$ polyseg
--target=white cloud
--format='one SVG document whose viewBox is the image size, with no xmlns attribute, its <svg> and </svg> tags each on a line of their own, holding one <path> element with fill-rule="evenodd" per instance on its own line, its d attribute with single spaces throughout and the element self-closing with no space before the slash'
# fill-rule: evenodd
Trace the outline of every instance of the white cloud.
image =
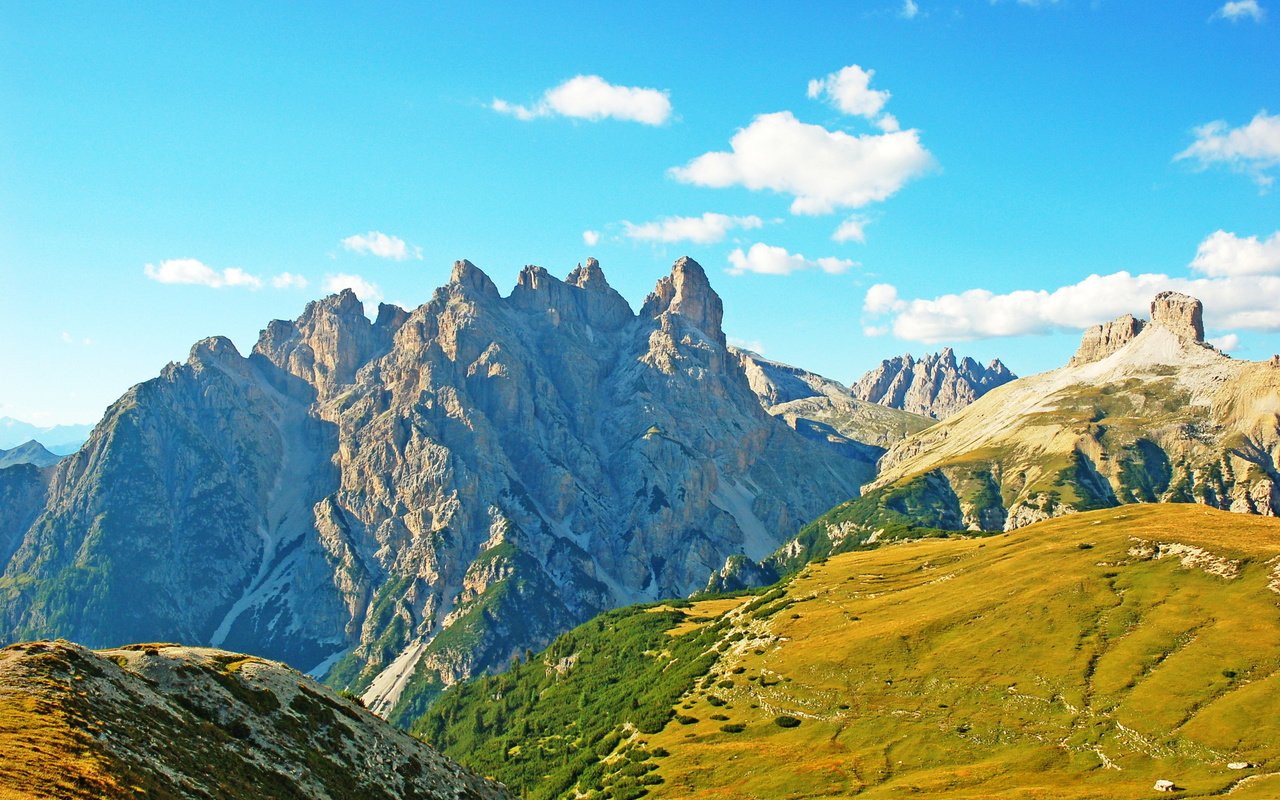
<svg viewBox="0 0 1280 800">
<path fill-rule="evenodd" d="M 1250 18 L 1256 22 L 1261 22 L 1265 16 L 1265 11 L 1256 0 L 1231 0 L 1218 9 L 1210 19 L 1217 18 L 1225 19 L 1235 22 L 1245 18 Z"/>
<path fill-rule="evenodd" d="M 582 234 L 582 238 L 585 244 L 589 247 L 594 247 L 599 243 L 601 236 L 600 231 L 590 230 L 585 230 Z"/>
<path fill-rule="evenodd" d="M 422 260 L 422 250 L 421 246 L 409 245 L 404 239 L 377 231 L 370 231 L 365 234 L 352 235 L 341 240 L 342 247 L 349 251 L 399 261 L 413 259 Z"/>
<path fill-rule="evenodd" d="M 727 339 L 728 344 L 737 348 L 750 351 L 763 356 L 765 352 L 764 344 L 758 340 L 748 340 L 736 337 L 730 336 Z"/>
<path fill-rule="evenodd" d="M 841 208 L 857 208 L 885 199 L 898 191 L 907 181 L 926 172 L 935 163 L 931 154 L 921 145 L 916 129 L 877 134 L 852 135 L 797 121 L 790 111 L 758 115 L 747 127 L 736 132 L 730 142 L 731 152 L 709 152 L 697 157 L 684 166 L 670 169 L 669 174 L 681 182 L 717 188 L 740 185 L 753 190 L 767 189 L 795 196 L 790 210 L 795 214 L 826 214 Z"/>
<path fill-rule="evenodd" d="M 870 221 L 861 215 L 853 215 L 840 224 L 832 235 L 832 240 L 841 243 L 852 241 L 865 244 L 865 227 Z"/>
<path fill-rule="evenodd" d="M 913 0 L 904 0 L 902 8 L 900 12 L 900 16 L 906 19 L 912 19 L 916 17 L 919 12 L 918 4 Z"/>
<path fill-rule="evenodd" d="M 92 346 L 94 342 L 91 338 L 87 337 L 78 338 L 66 331 L 62 331 L 60 337 L 61 341 L 65 344 L 70 345 Z"/>
<path fill-rule="evenodd" d="M 152 280 L 167 284 L 185 284 L 202 285 L 215 288 L 247 286 L 254 289 L 261 288 L 263 280 L 234 266 L 218 271 L 196 259 L 184 258 L 163 260 L 157 265 L 149 263 L 144 266 L 144 274 Z"/>
<path fill-rule="evenodd" d="M 650 88 L 630 87 L 611 84 L 597 75 L 578 75 L 546 91 L 541 99 L 531 106 L 518 105 L 496 98 L 489 104 L 492 110 L 526 120 L 552 116 L 561 116 L 592 121 L 610 118 L 657 126 L 667 122 L 673 112 L 668 92 Z"/>
<path fill-rule="evenodd" d="M 1080 330 L 1127 313 L 1147 317 L 1151 300 L 1159 291 L 1176 290 L 1198 298 L 1203 302 L 1206 325 L 1211 328 L 1280 331 L 1280 309 L 1273 300 L 1280 295 L 1280 276 L 1235 276 L 1215 278 L 1184 278 L 1158 274 L 1133 275 L 1124 271 L 1103 275 L 1091 275 L 1080 282 L 1053 290 L 1023 290 L 997 294 L 981 288 L 929 299 L 900 300 L 894 287 L 872 286 L 863 305 L 869 313 L 892 313 L 891 329 L 901 339 L 929 343 Z"/>
<path fill-rule="evenodd" d="M 671 216 L 640 224 L 623 221 L 623 235 L 633 240 L 667 243 L 673 243 L 686 241 L 701 244 L 708 244 L 722 241 L 731 229 L 755 229 L 763 226 L 763 220 L 757 216 L 736 216 L 707 212 L 698 217 Z"/>
<path fill-rule="evenodd" d="M 810 260 L 799 254 L 791 254 L 784 248 L 755 242 L 746 253 L 738 247 L 727 256 L 732 266 L 727 270 L 731 275 L 740 275 L 748 272 L 760 274 L 787 275 L 797 271 L 816 269 L 831 274 L 839 274 L 857 265 L 852 260 L 829 257 Z"/>
<path fill-rule="evenodd" d="M 322 284 L 324 292 L 337 293 L 349 288 L 363 301 L 367 315 L 371 318 L 376 317 L 378 304 L 383 298 L 382 291 L 378 285 L 369 281 L 358 275 L 352 274 L 341 273 L 326 276 Z"/>
<path fill-rule="evenodd" d="M 871 90 L 869 84 L 875 73 L 875 70 L 864 70 L 857 64 L 848 66 L 821 79 L 809 80 L 807 93 L 810 98 L 816 99 L 824 96 L 828 103 L 844 113 L 871 119 L 877 115 L 891 96 L 887 90 Z"/>
<path fill-rule="evenodd" d="M 1195 129 L 1196 141 L 1175 156 L 1175 160 L 1193 159 L 1202 169 L 1217 163 L 1226 164 L 1235 171 L 1247 174 L 1260 186 L 1270 186 L 1275 178 L 1265 172 L 1280 163 L 1280 116 L 1273 116 L 1262 110 L 1246 125 L 1230 129 L 1224 120 L 1214 121 Z"/>
<path fill-rule="evenodd" d="M 271 280 L 272 286 L 276 288 L 291 288 L 302 289 L 307 287 L 309 283 L 304 276 L 286 271 L 275 276 Z"/>
<path fill-rule="evenodd" d="M 1195 257 L 1190 265 L 1192 269 L 1209 276 L 1258 275 L 1280 273 L 1280 231 L 1273 233 L 1269 238 L 1261 240 L 1255 235 L 1243 238 L 1233 233 L 1218 230 L 1204 239 L 1199 246 Z"/>
<path fill-rule="evenodd" d="M 1224 352 L 1231 352 L 1237 350 L 1240 344 L 1240 339 L 1238 335 L 1232 333 L 1213 338 L 1208 339 L 1209 344 Z"/>
<path fill-rule="evenodd" d="M 900 300 L 897 289 L 890 284 L 882 283 L 870 286 L 864 298 L 863 311 L 873 314 L 882 314 L 889 311 L 897 311 L 905 307 L 905 303 Z"/>
</svg>

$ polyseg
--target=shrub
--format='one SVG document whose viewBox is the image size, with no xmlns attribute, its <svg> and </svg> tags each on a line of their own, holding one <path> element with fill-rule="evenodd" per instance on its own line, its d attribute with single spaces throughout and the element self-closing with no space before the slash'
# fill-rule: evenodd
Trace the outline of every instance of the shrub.
<svg viewBox="0 0 1280 800">
<path fill-rule="evenodd" d="M 739 733 L 745 730 L 745 725 L 736 723 L 733 723 L 720 726 L 720 731 L 728 733 Z"/>
<path fill-rule="evenodd" d="M 801 720 L 793 716 L 783 714 L 775 717 L 774 722 L 776 725 L 782 728 L 793 728 L 797 727 L 801 724 Z"/>
</svg>

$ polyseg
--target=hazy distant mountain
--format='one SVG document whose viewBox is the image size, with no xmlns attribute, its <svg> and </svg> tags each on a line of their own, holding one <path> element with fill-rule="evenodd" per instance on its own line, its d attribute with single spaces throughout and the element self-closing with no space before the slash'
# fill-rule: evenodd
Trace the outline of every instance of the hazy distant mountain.
<svg viewBox="0 0 1280 800">
<path fill-rule="evenodd" d="M 918 360 L 909 354 L 884 360 L 879 367 L 867 372 L 851 389 L 853 395 L 859 399 L 937 419 L 943 419 L 965 407 L 987 392 L 1017 378 L 998 358 L 984 367 L 969 356 L 958 360 L 950 347 L 940 353 L 928 354 Z"/>
<path fill-rule="evenodd" d="M 34 440 L 56 455 L 66 455 L 78 449 L 88 438 L 93 425 L 61 425 L 42 427 L 8 417 L 0 417 L 0 449 L 7 449 Z"/>
<path fill-rule="evenodd" d="M 114 403 L 83 449 L 55 467 L 44 511 L 25 533 L 0 582 L 0 619 L 9 638 L 64 636 L 94 645 L 153 639 L 224 645 L 328 671 L 334 684 L 352 686 L 383 713 L 429 697 L 444 685 L 492 667 L 609 607 L 693 592 L 734 553 L 761 559 L 810 519 L 851 495 L 874 474 L 868 461 L 845 457 L 765 412 L 723 335 L 721 303 L 697 262 L 681 258 L 635 314 L 591 259 L 562 280 L 529 266 L 506 298 L 474 264 L 458 262 L 449 283 L 412 313 L 386 304 L 372 324 L 350 290 L 310 304 L 297 321 L 272 321 L 247 359 L 222 337 L 199 341 L 185 364 L 173 364 Z"/>
<path fill-rule="evenodd" d="M 52 453 L 35 440 L 31 440 L 8 450 L 0 449 L 0 468 L 21 464 L 32 464 L 38 467 L 46 467 L 57 463 L 61 457 Z"/>
</svg>

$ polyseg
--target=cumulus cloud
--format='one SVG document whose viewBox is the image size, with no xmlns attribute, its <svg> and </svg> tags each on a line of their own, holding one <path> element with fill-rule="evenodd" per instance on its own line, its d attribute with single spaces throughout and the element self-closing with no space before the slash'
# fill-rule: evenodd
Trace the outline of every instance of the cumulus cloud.
<svg viewBox="0 0 1280 800">
<path fill-rule="evenodd" d="M 809 97 L 814 99 L 823 98 L 834 107 L 846 114 L 873 119 L 882 109 L 892 94 L 886 90 L 872 90 L 869 85 L 875 73 L 874 70 L 866 70 L 855 64 L 843 68 L 820 79 L 809 80 L 807 93 Z"/>
<path fill-rule="evenodd" d="M 1226 19 L 1235 23 L 1247 17 L 1255 22 L 1261 22 L 1265 16 L 1265 11 L 1256 0 L 1231 0 L 1216 11 L 1211 18 L 1218 19 Z"/>
<path fill-rule="evenodd" d="M 763 226 L 763 220 L 757 216 L 735 216 L 709 212 L 696 217 L 668 216 L 657 220 L 639 224 L 623 221 L 623 235 L 634 240 L 662 243 L 691 242 L 698 244 L 708 244 L 722 241 L 731 229 L 755 229 Z"/>
<path fill-rule="evenodd" d="M 1196 271 L 1209 276 L 1280 274 L 1280 231 L 1273 233 L 1269 238 L 1261 240 L 1255 235 L 1243 238 L 1233 233 L 1217 230 L 1200 243 L 1195 257 L 1190 265 Z"/>
<path fill-rule="evenodd" d="M 1240 342 L 1240 337 L 1234 333 L 1208 339 L 1209 343 L 1218 349 L 1224 352 L 1232 352 L 1239 348 Z"/>
<path fill-rule="evenodd" d="M 370 231 L 364 234 L 352 235 L 341 240 L 342 247 L 351 252 L 399 261 L 412 259 L 422 260 L 422 247 L 409 244 L 401 238 L 378 231 Z"/>
<path fill-rule="evenodd" d="M 546 91 L 541 99 L 529 106 L 516 104 L 496 98 L 489 104 L 492 110 L 526 121 L 544 117 L 559 116 L 595 121 L 610 118 L 655 126 L 665 124 L 671 118 L 672 108 L 668 92 L 650 88 L 632 87 L 610 84 L 598 75 L 578 75 Z"/>
<path fill-rule="evenodd" d="M 1192 160 L 1202 169 L 1217 164 L 1224 164 L 1236 171 L 1250 176 L 1259 186 L 1266 187 L 1273 183 L 1274 177 L 1266 172 L 1280 163 L 1280 116 L 1273 116 L 1262 110 L 1246 125 L 1231 129 L 1224 120 L 1213 121 L 1195 129 L 1195 141 L 1187 148 L 1175 156 L 1175 160 Z"/>
<path fill-rule="evenodd" d="M 160 283 L 201 285 L 213 288 L 238 287 L 261 288 L 263 280 L 237 267 L 228 268 L 218 271 L 196 259 L 182 258 L 161 261 L 158 265 L 149 263 L 144 266 L 144 274 L 149 278 Z"/>
<path fill-rule="evenodd" d="M 284 289 L 289 288 L 301 289 L 306 288 L 309 284 L 308 280 L 303 276 L 298 274 L 288 272 L 284 272 L 274 276 L 271 280 L 272 287 Z"/>
<path fill-rule="evenodd" d="M 866 218 L 859 215 L 852 215 L 839 225 L 832 235 L 832 240 L 837 242 L 844 243 L 851 241 L 855 241 L 859 243 L 866 243 L 865 227 L 869 222 Z"/>
<path fill-rule="evenodd" d="M 1185 278 L 1159 274 L 1132 274 L 1122 271 L 1105 275 L 1094 274 L 1077 283 L 1052 290 L 1021 290 L 1000 294 L 979 288 L 929 299 L 901 300 L 895 288 L 883 283 L 870 288 L 863 306 L 868 313 L 891 313 L 890 327 L 898 338 L 930 344 L 942 342 L 1080 330 L 1126 313 L 1147 316 L 1151 299 L 1160 291 L 1175 289 L 1203 300 L 1206 325 L 1212 328 L 1280 331 L 1280 309 L 1273 300 L 1280 295 L 1280 275 L 1247 275 L 1216 278 Z"/>
<path fill-rule="evenodd" d="M 853 135 L 798 121 L 789 111 L 759 115 L 731 138 L 729 152 L 709 152 L 697 157 L 684 166 L 671 168 L 668 174 L 682 182 L 714 188 L 741 186 L 754 190 L 766 189 L 795 196 L 790 210 L 795 214 L 827 214 L 841 208 L 857 208 L 885 199 L 898 191 L 907 181 L 926 172 L 935 164 L 932 156 L 921 144 L 916 129 L 871 134 Z"/>
<path fill-rule="evenodd" d="M 582 238 L 585 244 L 590 247 L 594 247 L 599 243 L 601 236 L 600 231 L 590 230 L 585 230 L 582 234 Z"/>
<path fill-rule="evenodd" d="M 755 242 L 746 253 L 739 247 L 727 255 L 731 266 L 727 271 L 732 275 L 741 275 L 747 272 L 774 275 L 788 275 L 794 272 L 806 270 L 819 270 L 831 274 L 839 274 L 857 265 L 855 261 L 844 259 L 827 257 L 810 260 L 799 254 L 791 254 L 784 248 Z"/>
</svg>

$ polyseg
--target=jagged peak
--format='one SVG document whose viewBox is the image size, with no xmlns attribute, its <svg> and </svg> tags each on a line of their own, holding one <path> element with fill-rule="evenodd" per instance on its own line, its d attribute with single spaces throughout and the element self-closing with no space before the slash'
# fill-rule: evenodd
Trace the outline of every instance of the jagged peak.
<svg viewBox="0 0 1280 800">
<path fill-rule="evenodd" d="M 720 343 L 725 344 L 725 337 L 722 329 L 723 307 L 721 299 L 712 288 L 704 270 L 700 264 L 687 255 L 675 261 L 670 275 L 665 276 L 658 281 L 653 292 L 648 296 L 642 309 L 641 315 L 655 318 L 664 313 L 679 315 Z"/>
<path fill-rule="evenodd" d="M 193 364 L 202 363 L 216 363 L 243 358 L 232 341 L 224 336 L 212 336 L 197 341 L 191 348 L 187 362 Z"/>
<path fill-rule="evenodd" d="M 566 282 L 579 288 L 591 290 L 603 290 L 611 288 L 597 259 L 588 256 L 584 265 L 580 264 L 572 270 L 566 278 Z"/>
<path fill-rule="evenodd" d="M 464 259 L 454 263 L 450 279 L 450 285 L 456 285 L 464 290 L 474 291 L 484 296 L 499 297 L 500 295 L 496 286 L 486 273 L 468 260 Z"/>
</svg>

